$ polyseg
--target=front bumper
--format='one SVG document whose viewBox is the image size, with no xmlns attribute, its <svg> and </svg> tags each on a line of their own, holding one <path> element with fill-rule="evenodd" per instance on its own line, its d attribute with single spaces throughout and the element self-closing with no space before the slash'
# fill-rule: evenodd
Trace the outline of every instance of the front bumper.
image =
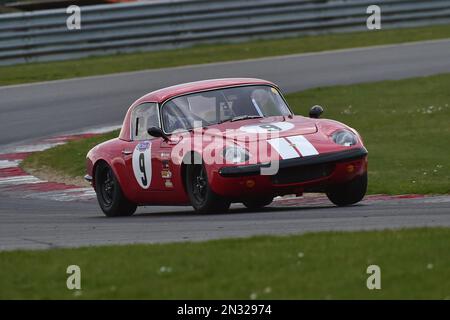
<svg viewBox="0 0 450 320">
<path fill-rule="evenodd" d="M 296 167 L 300 168 L 306 166 L 316 165 L 349 161 L 360 159 L 366 156 L 369 152 L 363 147 L 361 148 L 351 149 L 338 152 L 321 154 L 315 156 L 311 156 L 284 160 L 280 160 L 279 165 L 279 169 L 282 169 Z M 268 168 L 271 163 L 262 163 L 260 164 L 237 166 L 223 167 L 219 169 L 219 175 L 223 177 L 240 177 L 260 175 L 261 168 Z"/>
<path fill-rule="evenodd" d="M 363 147 L 337 152 L 320 154 L 320 155 L 292 159 L 280 160 L 278 172 L 273 175 L 261 175 L 261 168 L 270 166 L 270 163 L 264 163 L 252 165 L 222 167 L 211 173 L 211 178 L 210 183 L 214 192 L 222 196 L 232 199 L 238 199 L 258 196 L 274 196 L 290 194 L 301 194 L 305 192 L 324 192 L 329 186 L 344 183 L 364 174 L 367 170 L 367 150 Z"/>
</svg>

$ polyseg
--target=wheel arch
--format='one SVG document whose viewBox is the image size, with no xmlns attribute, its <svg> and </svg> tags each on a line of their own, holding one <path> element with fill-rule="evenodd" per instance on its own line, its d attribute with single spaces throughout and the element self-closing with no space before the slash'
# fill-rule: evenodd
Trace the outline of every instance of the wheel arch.
<svg viewBox="0 0 450 320">
<path fill-rule="evenodd" d="M 123 185 L 122 182 L 122 178 L 119 173 L 116 167 L 104 158 L 98 158 L 94 163 L 92 169 L 92 185 L 95 191 L 96 180 L 95 182 L 96 171 L 99 165 L 103 163 L 104 164 L 108 165 L 113 171 L 113 172 L 121 187 L 121 189 Z"/>
<path fill-rule="evenodd" d="M 203 160 L 201 155 L 196 151 L 190 151 L 185 154 L 181 163 L 180 172 L 182 184 L 184 190 L 187 195 L 186 175 L 186 169 L 188 165 L 193 164 L 201 164 Z"/>
<path fill-rule="evenodd" d="M 92 186 L 96 191 L 96 171 L 99 165 L 103 163 L 110 166 L 111 167 L 109 163 L 104 159 L 100 158 L 95 161 L 92 167 Z"/>
</svg>

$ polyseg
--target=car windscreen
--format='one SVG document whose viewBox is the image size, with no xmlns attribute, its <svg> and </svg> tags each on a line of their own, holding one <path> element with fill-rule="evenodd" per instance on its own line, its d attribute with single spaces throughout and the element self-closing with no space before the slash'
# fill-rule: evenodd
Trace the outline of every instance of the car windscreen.
<svg viewBox="0 0 450 320">
<path fill-rule="evenodd" d="M 238 117 L 247 116 L 254 117 L 287 116 L 292 114 L 278 90 L 270 86 L 262 85 L 256 86 L 244 86 L 218 89 L 184 95 L 170 100 L 165 103 L 162 108 L 162 118 L 165 130 L 168 134 L 178 130 L 189 130 L 201 126 L 207 126 Z"/>
</svg>

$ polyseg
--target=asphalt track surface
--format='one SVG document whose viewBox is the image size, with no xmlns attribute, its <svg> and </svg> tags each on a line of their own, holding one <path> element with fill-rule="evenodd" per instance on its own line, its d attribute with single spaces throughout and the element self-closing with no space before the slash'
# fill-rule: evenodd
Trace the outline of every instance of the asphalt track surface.
<svg viewBox="0 0 450 320">
<path fill-rule="evenodd" d="M 133 217 L 109 218 L 103 216 L 95 202 L 69 202 L 62 204 L 55 201 L 21 200 L 17 204 L 17 199 L 3 198 L 0 204 L 0 251 L 21 248 L 41 249 L 76 246 L 187 241 L 197 241 L 222 238 L 243 237 L 263 234 L 270 235 L 295 234 L 314 231 L 345 230 L 367 230 L 391 228 L 434 226 L 450 226 L 450 196 L 369 202 L 363 202 L 356 206 L 338 208 L 329 203 L 305 205 L 298 207 L 284 206 L 280 204 L 276 207 L 269 207 L 261 211 L 245 211 L 242 206 L 237 205 L 227 214 L 198 215 L 193 213 L 190 207 L 141 207 Z"/>
<path fill-rule="evenodd" d="M 311 54 L 304 54 L 235 62 L 220 63 L 138 72 L 27 85 L 23 85 L 0 88 L 0 145 L 62 133 L 88 127 L 122 123 L 123 118 L 129 105 L 139 97 L 151 91 L 170 85 L 186 82 L 211 78 L 236 77 L 254 77 L 266 79 L 276 83 L 286 92 L 294 92 L 314 87 L 327 86 L 405 78 L 450 72 L 450 39 L 434 41 L 367 48 L 351 49 Z"/>
<path fill-rule="evenodd" d="M 210 78 L 233 77 L 258 77 L 276 82 L 287 93 L 314 87 L 408 78 L 450 72 L 450 39 L 428 42 L 299 55 L 156 70 L 18 86 L 0 87 L 0 148 L 28 140 L 65 133 L 95 126 L 103 126 L 120 123 L 130 103 L 147 92 L 172 84 Z M 229 214 L 217 215 L 195 215 L 189 207 L 141 207 L 136 215 L 128 218 L 110 219 L 103 217 L 95 201 L 81 202 L 64 202 L 18 199 L 0 194 L 0 250 L 23 248 L 48 248 L 89 245 L 186 241 L 194 241 L 227 237 L 240 237 L 263 234 L 285 234 L 327 230 L 359 230 L 427 226 L 450 226 L 450 196 L 390 201 L 364 202 L 354 207 L 338 208 L 326 203 L 296 207 L 271 207 L 260 212 L 248 212 L 237 206 Z"/>
</svg>

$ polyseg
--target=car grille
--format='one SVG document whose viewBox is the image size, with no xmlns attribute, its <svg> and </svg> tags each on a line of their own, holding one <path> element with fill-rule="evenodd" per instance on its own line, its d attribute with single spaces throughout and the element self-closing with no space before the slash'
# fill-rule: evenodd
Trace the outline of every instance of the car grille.
<svg viewBox="0 0 450 320">
<path fill-rule="evenodd" d="M 317 179 L 326 177 L 330 175 L 333 171 L 335 166 L 334 164 L 320 164 L 318 165 L 311 165 L 298 167 L 284 168 L 280 168 L 277 174 L 272 176 L 272 182 L 275 184 L 286 184 L 299 183 Z"/>
</svg>

